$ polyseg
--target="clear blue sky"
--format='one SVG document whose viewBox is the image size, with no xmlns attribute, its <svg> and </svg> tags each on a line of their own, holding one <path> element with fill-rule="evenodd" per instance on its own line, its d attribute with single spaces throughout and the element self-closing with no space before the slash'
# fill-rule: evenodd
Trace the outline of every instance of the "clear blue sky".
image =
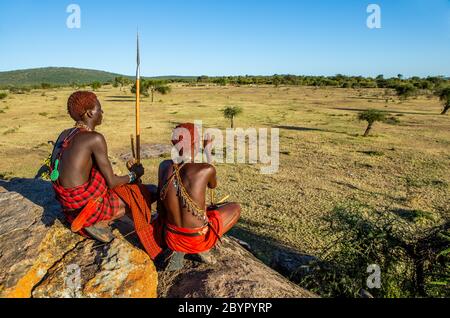
<svg viewBox="0 0 450 318">
<path fill-rule="evenodd" d="M 141 36 L 142 74 L 146 76 L 163 75 L 258 75 L 285 74 L 328 75 L 341 74 L 373 76 L 380 74 L 395 76 L 400 73 L 406 76 L 450 75 L 450 0 L 304 0 L 201 0 L 127 1 L 75 0 L 0 1 L 0 71 L 51 66 L 65 66 L 97 69 L 132 75 L 135 69 L 135 33 L 138 25 Z M 366 8 L 371 2 L 381 5 L 382 29 L 368 30 Z M 81 6 L 81 29 L 68 29 L 66 8 L 71 2 Z"/>
</svg>

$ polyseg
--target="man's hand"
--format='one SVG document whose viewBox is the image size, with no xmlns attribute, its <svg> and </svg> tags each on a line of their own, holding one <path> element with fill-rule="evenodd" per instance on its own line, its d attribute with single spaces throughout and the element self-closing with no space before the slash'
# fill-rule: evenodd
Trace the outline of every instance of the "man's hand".
<svg viewBox="0 0 450 318">
<path fill-rule="evenodd" d="M 144 175 L 145 171 L 144 166 L 143 168 L 142 164 L 136 164 L 136 163 L 132 165 L 132 166 L 128 168 L 129 170 L 130 171 L 135 173 L 136 175 L 136 179 L 138 179 L 142 177 Z"/>
<path fill-rule="evenodd" d="M 207 160 L 208 164 L 212 162 L 212 151 L 213 141 L 214 139 L 208 134 L 206 134 L 205 137 L 203 144 L 203 145 Z"/>
<path fill-rule="evenodd" d="M 212 138 L 210 134 L 206 134 L 203 142 L 203 147 L 204 149 L 208 149 L 208 147 L 210 151 L 211 150 L 214 139 Z"/>
</svg>

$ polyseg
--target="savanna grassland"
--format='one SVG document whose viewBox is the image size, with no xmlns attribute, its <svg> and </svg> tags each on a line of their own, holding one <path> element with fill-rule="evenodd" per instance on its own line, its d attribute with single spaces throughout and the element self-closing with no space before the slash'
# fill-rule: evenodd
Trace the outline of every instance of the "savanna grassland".
<svg viewBox="0 0 450 318">
<path fill-rule="evenodd" d="M 243 113 L 235 119 L 235 127 L 263 127 L 280 129 L 280 167 L 278 173 L 271 175 L 260 175 L 259 165 L 243 164 L 218 164 L 219 188 L 216 196 L 220 198 L 229 194 L 231 200 L 240 202 L 243 208 L 241 221 L 233 234 L 249 242 L 263 259 L 268 260 L 273 250 L 272 241 L 308 254 L 317 255 L 323 253 L 332 238 L 323 236 L 321 229 L 324 225 L 322 218 L 338 205 L 350 201 L 362 202 L 378 210 L 400 215 L 413 211 L 424 211 L 429 217 L 419 222 L 425 228 L 430 222 L 437 223 L 449 215 L 450 203 L 450 117 L 440 115 L 441 105 L 437 98 L 423 95 L 401 102 L 393 92 L 387 92 L 383 89 L 358 89 L 269 86 L 203 86 L 197 87 L 172 83 L 172 92 L 167 95 L 156 95 L 154 104 L 144 97 L 142 104 L 142 143 L 168 144 L 171 130 L 176 123 L 203 119 L 204 126 L 225 129 L 230 122 L 222 117 L 221 109 L 229 105 L 242 107 Z M 33 90 L 25 94 L 11 94 L 0 102 L 0 174 L 2 178 L 33 178 L 52 148 L 47 142 L 56 139 L 60 131 L 73 125 L 66 109 L 66 102 L 73 89 Z M 107 138 L 110 157 L 118 169 L 125 173 L 125 164 L 118 159 L 121 153 L 129 151 L 129 139 L 134 130 L 134 99 L 129 87 L 122 89 L 105 86 L 96 92 L 105 112 L 104 123 L 97 129 Z M 376 123 L 369 137 L 362 137 L 367 124 L 357 120 L 358 111 L 371 108 L 386 111 L 389 117 L 397 118 L 390 123 Z M 144 182 L 156 183 L 158 163 L 164 158 L 154 158 L 143 161 L 146 171 Z"/>
</svg>

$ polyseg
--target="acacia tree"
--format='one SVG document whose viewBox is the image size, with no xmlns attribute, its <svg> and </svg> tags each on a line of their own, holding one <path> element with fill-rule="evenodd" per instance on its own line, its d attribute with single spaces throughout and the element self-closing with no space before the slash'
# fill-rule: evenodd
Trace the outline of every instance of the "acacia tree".
<svg viewBox="0 0 450 318">
<path fill-rule="evenodd" d="M 165 83 L 161 81 L 149 80 L 141 80 L 140 85 L 140 91 L 144 96 L 149 97 L 151 93 L 151 100 L 152 104 L 154 101 L 154 97 L 155 93 L 159 93 L 160 94 L 165 95 L 171 92 L 171 87 L 167 85 L 163 84 Z M 132 94 L 136 92 L 136 84 L 134 84 L 131 90 Z"/>
<path fill-rule="evenodd" d="M 234 128 L 234 118 L 241 114 L 243 112 L 242 108 L 233 106 L 229 106 L 223 109 L 223 114 L 224 118 L 229 119 L 230 119 L 230 122 L 231 128 Z"/>
<path fill-rule="evenodd" d="M 93 81 L 95 82 L 91 83 L 91 86 L 94 91 L 95 91 L 102 87 L 102 84 L 98 81 Z"/>
<path fill-rule="evenodd" d="M 119 87 L 120 90 L 122 90 L 123 86 L 129 85 L 131 82 L 128 78 L 121 76 L 119 77 L 115 77 L 114 82 L 114 87 Z"/>
<path fill-rule="evenodd" d="M 417 89 L 414 85 L 408 84 L 400 84 L 402 85 L 397 85 L 395 88 L 396 92 L 400 99 L 405 100 L 415 95 L 417 91 Z"/>
<path fill-rule="evenodd" d="M 385 115 L 383 112 L 376 110 L 370 109 L 372 110 L 367 110 L 362 112 L 358 114 L 358 119 L 361 121 L 367 121 L 368 125 L 363 136 L 366 137 L 368 136 L 375 122 L 381 122 L 385 120 Z"/>
<path fill-rule="evenodd" d="M 446 87 L 437 91 L 437 96 L 438 94 L 439 98 L 443 103 L 443 109 L 441 113 L 441 115 L 445 115 L 448 111 L 450 108 L 450 86 L 448 87 Z"/>
</svg>

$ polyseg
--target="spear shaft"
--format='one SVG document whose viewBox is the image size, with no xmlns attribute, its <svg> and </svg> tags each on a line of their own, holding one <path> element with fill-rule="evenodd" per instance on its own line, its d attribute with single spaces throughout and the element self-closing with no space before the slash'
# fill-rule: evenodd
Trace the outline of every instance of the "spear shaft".
<svg viewBox="0 0 450 318">
<path fill-rule="evenodd" d="M 140 161 L 140 150 L 141 146 L 140 141 L 140 63 L 139 42 L 139 34 L 137 34 L 137 59 L 136 80 L 136 99 L 135 112 L 136 126 L 135 124 L 136 130 L 136 160 L 139 165 Z"/>
</svg>

